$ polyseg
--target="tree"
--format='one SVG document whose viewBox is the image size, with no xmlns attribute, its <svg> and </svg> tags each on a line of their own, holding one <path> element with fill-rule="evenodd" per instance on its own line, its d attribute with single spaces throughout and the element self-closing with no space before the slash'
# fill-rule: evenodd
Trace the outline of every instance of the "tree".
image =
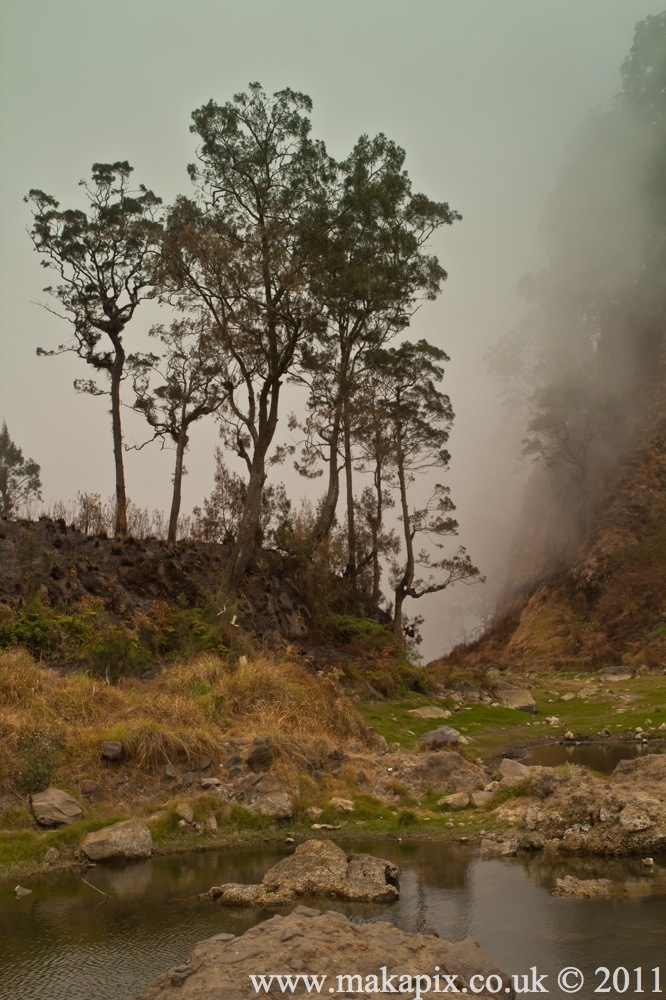
<svg viewBox="0 0 666 1000">
<path fill-rule="evenodd" d="M 479 577 L 479 571 L 472 563 L 464 548 L 460 547 L 453 556 L 434 560 L 427 548 L 416 550 L 415 537 L 424 534 L 437 549 L 444 550 L 445 543 L 438 540 L 456 535 L 458 526 L 451 514 L 455 507 L 450 497 L 449 488 L 441 484 L 427 486 L 426 501 L 410 507 L 410 491 L 417 478 L 431 468 L 446 469 L 450 457 L 445 448 L 454 415 L 449 398 L 438 387 L 444 372 L 442 363 L 448 360 L 446 353 L 422 339 L 416 343 L 406 342 L 397 347 L 373 353 L 376 376 L 382 387 L 377 395 L 377 404 L 385 415 L 391 448 L 391 462 L 397 482 L 404 548 L 403 561 L 394 563 L 392 574 L 395 601 L 393 626 L 396 637 L 402 638 L 404 600 L 408 597 L 415 599 L 440 591 L 460 581 L 469 581 Z M 419 569 L 427 573 L 426 577 L 416 576 Z"/>
<path fill-rule="evenodd" d="M 172 500 L 168 529 L 167 541 L 172 544 L 176 541 L 178 521 L 181 503 L 182 479 L 185 472 L 184 461 L 191 425 L 205 416 L 219 412 L 227 399 L 228 393 L 224 383 L 224 361 L 219 342 L 211 335 L 210 324 L 203 315 L 198 318 L 184 318 L 173 322 L 168 329 L 161 325 L 151 328 L 150 335 L 159 338 L 168 350 L 161 363 L 155 358 L 135 372 L 134 383 L 135 399 L 134 408 L 142 412 L 154 431 L 153 441 L 157 436 L 164 441 L 168 436 L 174 443 L 176 449 Z M 162 380 L 156 387 L 151 384 L 155 373 Z"/>
<path fill-rule="evenodd" d="M 19 509 L 32 500 L 41 500 L 40 466 L 31 459 L 25 459 L 20 448 L 14 444 L 9 435 L 7 424 L 4 420 L 0 434 L 0 512 L 3 517 L 14 517 Z"/>
<path fill-rule="evenodd" d="M 237 589 L 255 548 L 268 455 L 278 425 L 280 388 L 294 366 L 298 344 L 315 333 L 322 307 L 312 298 L 307 279 L 309 268 L 320 254 L 322 207 L 326 202 L 333 167 L 323 145 L 309 138 L 311 102 L 307 96 L 286 89 L 269 98 L 257 83 L 221 107 L 212 101 L 194 112 L 191 130 L 201 138 L 197 163 L 188 169 L 199 191 L 196 200 L 179 198 L 168 219 L 165 279 L 172 295 L 207 307 L 228 361 L 225 382 L 230 401 L 221 416 L 224 442 L 242 458 L 248 470 L 247 498 L 227 572 L 229 584 Z"/>
<path fill-rule="evenodd" d="M 58 300 L 73 328 L 74 340 L 55 351 L 38 350 L 39 354 L 53 354 L 72 351 L 108 380 L 108 389 L 101 389 L 94 380 L 76 380 L 75 387 L 82 391 L 110 395 L 115 473 L 116 513 L 116 533 L 127 534 L 127 503 L 124 471 L 120 389 L 127 367 L 139 366 L 144 359 L 140 354 L 126 354 L 122 337 L 140 302 L 155 295 L 154 277 L 161 246 L 162 228 L 159 216 L 160 199 L 142 185 L 135 191 L 128 187 L 132 168 L 126 161 L 109 164 L 93 164 L 91 182 L 81 181 L 89 204 L 88 212 L 77 209 L 59 210 L 59 204 L 53 197 L 35 189 L 31 190 L 25 200 L 32 205 L 34 223 L 30 233 L 35 249 L 43 255 L 42 266 L 58 271 L 61 284 L 45 289 Z"/>
<path fill-rule="evenodd" d="M 203 510 L 195 508 L 193 512 L 196 535 L 206 541 L 233 546 L 242 518 L 247 499 L 247 485 L 242 477 L 227 467 L 221 450 L 217 447 L 215 455 L 214 487 L 209 497 L 204 499 Z M 283 484 L 270 484 L 262 492 L 260 515 L 258 530 L 260 541 L 275 542 L 276 534 L 283 529 L 291 510 L 291 504 Z"/>
<path fill-rule="evenodd" d="M 374 138 L 360 137 L 349 157 L 339 165 L 336 200 L 329 203 L 330 220 L 324 231 L 323 256 L 312 276 L 312 288 L 324 307 L 324 322 L 316 342 L 303 342 L 301 378 L 309 384 L 310 391 L 305 470 L 309 470 L 318 458 L 325 460 L 328 472 L 326 491 L 314 533 L 319 541 L 329 536 L 338 505 L 340 468 L 344 468 L 348 542 L 347 574 L 355 586 L 356 566 L 356 539 L 352 441 L 355 400 L 368 373 L 368 356 L 407 326 L 420 298 L 435 299 L 447 274 L 436 257 L 426 251 L 429 238 L 435 230 L 462 217 L 447 205 L 412 192 L 410 178 L 404 169 L 405 151 L 381 134 Z"/>
</svg>

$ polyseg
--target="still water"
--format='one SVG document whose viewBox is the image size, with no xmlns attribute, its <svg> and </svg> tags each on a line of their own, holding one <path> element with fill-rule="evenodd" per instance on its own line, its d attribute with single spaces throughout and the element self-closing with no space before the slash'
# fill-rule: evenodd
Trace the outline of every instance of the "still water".
<svg viewBox="0 0 666 1000">
<path fill-rule="evenodd" d="M 647 745 L 640 743 L 628 743 L 552 744 L 532 748 L 519 761 L 528 766 L 538 765 L 552 767 L 566 763 L 579 764 L 603 774 L 610 774 L 621 760 L 630 759 L 647 754 L 662 753 L 666 750 L 665 744 L 652 742 Z"/>
<path fill-rule="evenodd" d="M 402 869 L 400 902 L 390 906 L 322 902 L 321 907 L 338 909 L 359 920 L 390 920 L 406 931 L 420 931 L 429 924 L 449 940 L 471 935 L 507 973 L 522 973 L 534 966 L 547 975 L 551 995 L 562 996 L 551 977 L 561 967 L 575 965 L 585 972 L 586 984 L 576 996 L 591 997 L 603 980 L 594 971 L 599 966 L 643 969 L 645 1000 L 652 994 L 651 970 L 661 963 L 661 988 L 666 994 L 666 858 L 657 859 L 656 874 L 647 874 L 639 859 L 630 861 L 565 859 L 548 865 L 535 857 L 530 862 L 480 860 L 475 849 L 436 842 L 343 844 L 349 850 L 367 851 L 394 861 Z M 264 910 L 226 910 L 196 897 L 215 883 L 260 881 L 264 872 L 288 851 L 264 850 L 223 851 L 154 859 L 121 868 L 98 867 L 83 874 L 90 886 L 78 875 L 64 875 L 30 883 L 33 894 L 16 900 L 11 886 L 0 886 L 0 997 L 4 1000 L 118 1000 L 141 991 L 150 980 L 186 958 L 194 942 L 223 931 L 238 934 L 271 914 Z M 608 877 L 623 884 L 630 897 L 610 901 L 561 899 L 548 895 L 556 877 L 568 874 L 584 877 Z M 634 995 L 633 982 L 626 995 Z"/>
</svg>

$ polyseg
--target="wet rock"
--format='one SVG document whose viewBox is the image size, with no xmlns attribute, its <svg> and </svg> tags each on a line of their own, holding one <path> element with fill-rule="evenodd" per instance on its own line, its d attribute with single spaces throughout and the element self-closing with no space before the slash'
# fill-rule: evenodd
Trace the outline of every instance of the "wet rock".
<svg viewBox="0 0 666 1000">
<path fill-rule="evenodd" d="M 130 820 L 117 823 L 87 835 L 82 842 L 81 851 L 92 861 L 123 860 L 130 860 L 149 857 L 152 853 L 153 845 L 151 834 L 147 826 L 141 820 Z"/>
<path fill-rule="evenodd" d="M 556 884 L 550 895 L 559 896 L 568 896 L 578 898 L 589 898 L 607 895 L 611 892 L 612 884 L 611 879 L 596 879 L 582 880 L 578 879 L 573 876 L 565 876 L 564 878 L 556 879 Z"/>
<path fill-rule="evenodd" d="M 26 888 L 20 885 L 17 885 L 14 890 L 14 893 L 17 898 L 22 898 L 32 893 L 32 890 Z"/>
<path fill-rule="evenodd" d="M 101 754 L 102 758 L 108 761 L 116 761 L 122 758 L 123 748 L 121 741 L 109 740 L 103 742 Z"/>
<path fill-rule="evenodd" d="M 211 889 L 210 896 L 225 905 L 275 905 L 286 904 L 301 896 L 322 896 L 367 902 L 389 902 L 398 899 L 399 870 L 389 862 L 371 855 L 353 854 L 349 856 L 333 842 L 312 839 L 298 846 L 293 854 L 279 862 L 268 871 L 259 885 L 241 885 L 233 883 Z"/>
<path fill-rule="evenodd" d="M 29 802 L 31 810 L 36 821 L 39 825 L 47 827 L 56 827 L 76 822 L 83 815 L 83 808 L 72 796 L 65 792 L 56 788 L 51 787 L 42 792 L 36 793 L 29 796 Z"/>
<path fill-rule="evenodd" d="M 485 979 L 491 975 L 499 975 L 501 995 L 513 996 L 509 977 L 502 973 L 470 938 L 453 943 L 428 933 L 410 934 L 385 923 L 354 924 L 342 914 L 332 911 L 322 913 L 310 907 L 298 906 L 286 917 L 276 916 L 254 927 L 241 936 L 220 934 L 195 946 L 186 964 L 171 969 L 148 986 L 137 1000 L 242 1000 L 248 997 L 249 978 L 259 970 L 278 969 L 288 974 L 315 973 L 325 977 L 327 983 L 335 983 L 338 976 L 354 972 L 360 976 L 360 990 L 353 989 L 353 996 L 382 992 L 382 968 L 394 992 L 406 995 L 404 980 L 400 991 L 400 976 L 421 977 L 425 971 L 439 967 L 442 983 L 446 974 L 460 977 L 455 981 L 471 994 L 470 980 L 475 974 Z M 421 979 L 421 995 L 425 996 L 425 981 Z M 349 960 L 350 954 L 354 958 L 352 970 Z"/>
</svg>

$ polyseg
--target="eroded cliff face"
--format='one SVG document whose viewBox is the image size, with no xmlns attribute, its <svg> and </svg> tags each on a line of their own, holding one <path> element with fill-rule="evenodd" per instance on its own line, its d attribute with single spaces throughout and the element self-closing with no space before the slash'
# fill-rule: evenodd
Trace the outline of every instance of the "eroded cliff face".
<svg viewBox="0 0 666 1000">
<path fill-rule="evenodd" d="M 472 645 L 455 649 L 447 661 L 482 667 L 496 660 L 502 666 L 554 669 L 594 669 L 616 663 L 653 666 L 666 663 L 666 379 L 662 374 L 645 390 L 645 404 L 631 444 L 605 478 L 590 507 L 589 523 L 576 531 L 567 519 L 566 494 L 545 491 L 541 472 L 528 486 L 524 522 L 516 542 L 507 591 L 508 597 L 488 632 Z"/>
</svg>

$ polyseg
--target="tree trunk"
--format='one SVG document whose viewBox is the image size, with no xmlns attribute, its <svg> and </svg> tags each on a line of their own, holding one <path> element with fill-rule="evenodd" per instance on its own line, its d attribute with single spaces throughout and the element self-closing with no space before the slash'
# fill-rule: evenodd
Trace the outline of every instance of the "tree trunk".
<svg viewBox="0 0 666 1000">
<path fill-rule="evenodd" d="M 329 447 L 328 470 L 328 487 L 314 529 L 315 542 L 320 543 L 328 538 L 334 523 L 339 496 L 339 472 L 338 463 L 339 457 L 338 453 L 340 432 L 340 408 L 338 407 L 335 414 Z"/>
<path fill-rule="evenodd" d="M 348 544 L 348 555 L 345 575 L 351 580 L 352 594 L 356 594 L 357 576 L 355 519 L 353 489 L 352 451 L 351 444 L 350 418 L 348 410 L 348 400 L 345 399 L 343 405 L 343 416 L 344 464 L 346 484 L 346 497 Z"/>
<path fill-rule="evenodd" d="M 400 430 L 399 424 L 396 428 L 396 461 L 399 484 L 403 529 L 406 551 L 406 559 L 404 571 L 395 588 L 395 597 L 393 630 L 396 637 L 404 641 L 404 635 L 402 629 L 402 609 L 404 601 L 413 582 L 415 568 L 413 544 L 407 497 L 407 488 Z"/>
<path fill-rule="evenodd" d="M 237 590 L 244 576 L 248 564 L 254 552 L 257 542 L 257 535 L 260 522 L 262 493 L 266 477 L 265 468 L 265 456 L 270 441 L 263 450 L 255 449 L 248 485 L 245 505 L 226 575 L 230 586 L 233 591 Z"/>
<path fill-rule="evenodd" d="M 116 535 L 127 535 L 127 501 L 125 483 L 123 452 L 123 444 L 121 422 L 121 411 L 120 390 L 125 360 L 125 354 L 122 344 L 120 334 L 110 335 L 114 349 L 114 358 L 111 373 L 111 404 L 112 426 L 115 472 L 115 488 L 116 504 L 115 531 Z"/>
<path fill-rule="evenodd" d="M 188 442 L 188 436 L 185 428 L 182 427 L 177 441 L 175 466 L 173 478 L 173 493 L 169 521 L 167 542 L 170 544 L 176 544 L 178 522 L 182 493 L 182 481 L 184 465 L 184 456 Z"/>
</svg>

